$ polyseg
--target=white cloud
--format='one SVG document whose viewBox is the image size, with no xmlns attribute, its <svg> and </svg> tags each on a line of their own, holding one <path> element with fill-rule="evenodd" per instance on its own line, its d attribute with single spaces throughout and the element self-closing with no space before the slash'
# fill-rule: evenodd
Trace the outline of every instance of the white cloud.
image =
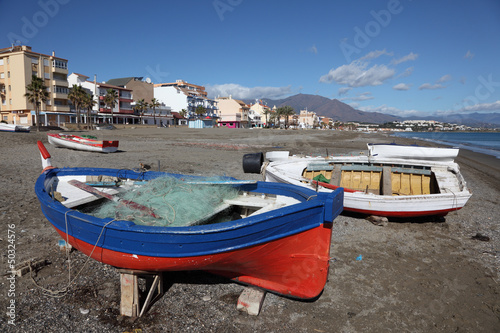
<svg viewBox="0 0 500 333">
<path fill-rule="evenodd" d="M 500 100 L 495 101 L 497 102 L 489 103 L 482 103 L 469 106 L 466 106 L 458 110 L 457 112 L 489 112 L 496 111 L 500 112 Z"/>
<path fill-rule="evenodd" d="M 230 95 L 234 98 L 239 99 L 273 98 L 283 98 L 291 93 L 291 86 L 279 87 L 245 87 L 238 84 L 230 83 L 229 84 L 211 85 L 205 85 L 208 95 L 213 98 L 218 96 L 222 96 L 226 97 Z"/>
<path fill-rule="evenodd" d="M 436 84 L 424 83 L 419 88 L 419 90 L 427 90 L 442 89 L 447 87 L 440 84 Z"/>
<path fill-rule="evenodd" d="M 338 100 L 344 101 L 342 100 L 358 101 L 362 101 L 374 99 L 374 98 L 371 93 L 372 92 L 363 92 L 365 93 L 358 94 L 354 97 L 345 97 Z"/>
<path fill-rule="evenodd" d="M 472 53 L 469 49 L 466 54 L 465 53 L 464 58 L 468 59 L 472 59 L 475 55 L 476 54 Z"/>
<path fill-rule="evenodd" d="M 385 48 L 384 50 L 378 50 L 372 51 L 367 54 L 359 59 L 359 60 L 363 60 L 374 59 L 379 57 L 382 55 L 394 56 L 392 52 L 387 52 Z"/>
<path fill-rule="evenodd" d="M 352 63 L 331 69 L 328 73 L 320 77 L 320 82 L 329 83 L 334 82 L 352 87 L 375 86 L 383 84 L 384 81 L 394 76 L 395 70 L 383 65 L 375 65 L 367 69 L 369 63 L 358 61 L 353 61 Z"/>
<path fill-rule="evenodd" d="M 441 83 L 449 81 L 452 79 L 452 76 L 448 74 L 443 76 L 438 80 L 437 79 L 437 83 Z"/>
<path fill-rule="evenodd" d="M 411 85 L 410 84 L 400 83 L 396 85 L 392 88 L 395 90 L 405 91 L 410 89 Z"/>
<path fill-rule="evenodd" d="M 403 77 L 407 77 L 411 75 L 414 69 L 413 67 L 410 67 L 408 68 L 402 73 L 397 76 L 397 78 Z"/>
<path fill-rule="evenodd" d="M 419 55 L 412 52 L 409 52 L 411 53 L 398 59 L 394 59 L 392 62 L 392 64 L 397 65 L 404 62 L 408 61 L 412 61 L 417 59 Z"/>
<path fill-rule="evenodd" d="M 423 112 L 415 110 L 403 110 L 393 107 L 387 106 L 386 104 L 376 107 L 370 106 L 362 107 L 358 108 L 359 110 L 367 112 L 378 112 L 391 115 L 403 117 L 414 116 L 423 116 L 424 114 Z"/>
<path fill-rule="evenodd" d="M 342 87 L 344 88 L 339 88 L 338 93 L 339 96 L 342 96 L 348 93 L 352 88 L 348 87 Z"/>
<path fill-rule="evenodd" d="M 318 50 L 316 46 L 314 44 L 313 46 L 309 48 L 309 51 L 315 54 L 318 54 Z"/>
</svg>

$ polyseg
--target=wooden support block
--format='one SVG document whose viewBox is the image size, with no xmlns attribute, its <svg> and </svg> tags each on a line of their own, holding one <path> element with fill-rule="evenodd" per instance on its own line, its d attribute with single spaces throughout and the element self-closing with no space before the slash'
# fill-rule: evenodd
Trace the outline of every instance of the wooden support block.
<svg viewBox="0 0 500 333">
<path fill-rule="evenodd" d="M 261 309 L 266 293 L 266 291 L 259 289 L 251 287 L 246 287 L 241 294 L 238 300 L 237 305 L 237 309 L 241 311 L 246 312 L 250 315 L 257 316 Z"/>
<path fill-rule="evenodd" d="M 120 274 L 121 292 L 120 314 L 123 316 L 134 317 L 140 317 L 148 310 L 152 303 L 162 296 L 164 292 L 163 281 L 163 272 L 157 272 L 137 271 L 129 270 L 119 270 Z M 139 289 L 139 278 L 146 280 L 146 289 L 144 292 L 146 295 L 144 302 L 140 302 L 144 298 Z"/>
<path fill-rule="evenodd" d="M 124 316 L 133 317 L 137 317 L 138 313 L 139 300 L 138 297 L 138 284 L 137 275 L 121 273 L 120 275 L 121 291 L 121 295 L 120 314 Z"/>
</svg>

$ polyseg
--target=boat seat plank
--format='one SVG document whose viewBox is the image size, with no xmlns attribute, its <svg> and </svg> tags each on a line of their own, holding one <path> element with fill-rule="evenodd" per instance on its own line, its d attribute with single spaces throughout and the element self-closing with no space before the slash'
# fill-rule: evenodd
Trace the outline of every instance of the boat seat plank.
<svg viewBox="0 0 500 333">
<path fill-rule="evenodd" d="M 61 202 L 65 207 L 70 208 L 85 204 L 101 199 L 101 197 L 87 192 L 74 186 L 70 185 L 67 181 L 74 179 L 83 182 L 87 181 L 85 176 L 65 176 L 63 177 L 59 177 L 59 181 L 54 185 L 54 190 L 60 193 L 62 197 L 66 199 L 65 201 Z M 111 188 L 100 188 L 99 190 L 108 194 L 112 195 L 119 194 L 118 190 Z"/>
</svg>

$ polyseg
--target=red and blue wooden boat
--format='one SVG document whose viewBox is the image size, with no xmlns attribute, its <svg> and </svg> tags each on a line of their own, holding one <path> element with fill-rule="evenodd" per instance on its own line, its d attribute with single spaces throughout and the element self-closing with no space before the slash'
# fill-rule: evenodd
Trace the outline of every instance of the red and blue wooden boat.
<svg viewBox="0 0 500 333">
<path fill-rule="evenodd" d="M 198 270 L 208 271 L 231 279 L 239 283 L 255 286 L 275 293 L 298 299 L 314 299 L 320 295 L 327 280 L 330 256 L 332 223 L 343 208 L 343 190 L 319 193 L 309 189 L 288 184 L 264 182 L 239 182 L 230 177 L 228 183 L 250 196 L 256 194 L 256 198 L 270 196 L 289 198 L 294 203 L 235 220 L 226 222 L 176 227 L 165 227 L 138 225 L 130 221 L 95 217 L 65 206 L 54 198 L 54 188 L 66 179 L 88 176 L 110 176 L 123 180 L 146 181 L 167 175 L 185 180 L 185 175 L 125 170 L 90 168 L 52 168 L 48 166 L 36 181 L 35 190 L 43 213 L 59 234 L 75 248 L 94 259 L 117 268 L 147 271 L 175 271 Z M 41 151 L 45 167 L 50 156 L 47 152 Z M 187 176 L 192 180 L 204 181 L 202 177 Z"/>
</svg>

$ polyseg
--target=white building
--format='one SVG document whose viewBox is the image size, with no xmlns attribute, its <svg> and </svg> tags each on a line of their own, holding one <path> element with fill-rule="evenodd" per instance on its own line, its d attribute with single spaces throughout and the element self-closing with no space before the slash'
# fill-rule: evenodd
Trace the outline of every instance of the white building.
<svg viewBox="0 0 500 333">
<path fill-rule="evenodd" d="M 132 123 L 136 120 L 134 115 L 134 111 L 131 104 L 133 100 L 132 90 L 120 87 L 94 81 L 88 81 L 89 77 L 78 73 L 71 73 L 67 78 L 68 83 L 70 90 L 75 85 L 80 86 L 93 95 L 94 100 L 96 103 L 93 108 L 93 114 L 97 116 L 100 122 L 101 121 L 111 122 L 111 113 L 113 118 L 113 123 Z M 112 89 L 118 92 L 118 99 L 116 104 L 112 111 L 104 104 L 104 97 L 108 89 Z"/>
<path fill-rule="evenodd" d="M 180 112 L 183 110 L 187 111 L 186 117 L 194 117 L 196 113 L 196 109 L 201 106 L 206 110 L 204 116 L 208 116 L 213 118 L 219 117 L 219 114 L 216 101 L 208 98 L 205 89 L 205 87 L 188 83 L 182 80 L 178 80 L 173 83 L 163 83 L 154 85 L 154 97 L 164 104 L 170 106 L 171 110 L 175 112 Z"/>
</svg>

